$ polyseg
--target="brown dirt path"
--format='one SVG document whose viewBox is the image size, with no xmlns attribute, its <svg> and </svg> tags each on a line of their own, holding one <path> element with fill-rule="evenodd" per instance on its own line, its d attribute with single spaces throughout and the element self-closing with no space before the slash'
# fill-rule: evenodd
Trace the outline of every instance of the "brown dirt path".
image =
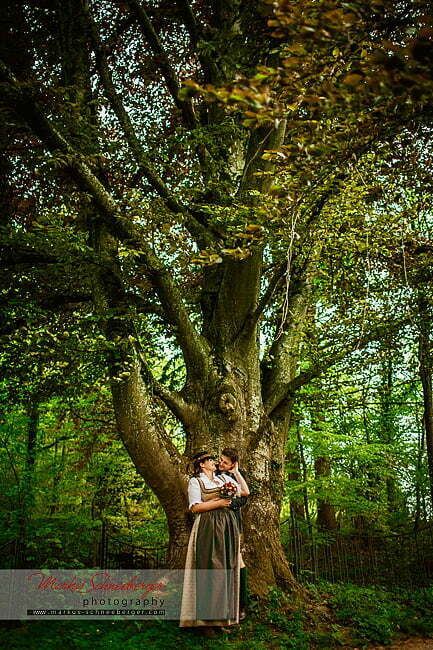
<svg viewBox="0 0 433 650">
<path fill-rule="evenodd" d="M 412 650 L 433 650 L 433 638 L 427 638 L 423 639 L 419 638 L 413 638 L 398 642 L 390 646 L 371 646 L 371 650 L 391 650 L 395 649 Z"/>
</svg>

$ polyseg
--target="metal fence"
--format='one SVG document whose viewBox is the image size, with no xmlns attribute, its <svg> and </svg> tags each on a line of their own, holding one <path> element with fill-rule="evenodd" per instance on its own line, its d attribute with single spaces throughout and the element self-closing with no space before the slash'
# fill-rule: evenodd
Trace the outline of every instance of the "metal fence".
<svg viewBox="0 0 433 650">
<path fill-rule="evenodd" d="M 338 531 L 332 534 L 325 534 L 303 526 L 293 518 L 281 524 L 282 543 L 296 578 L 302 582 L 315 582 L 322 579 L 334 582 L 349 582 L 361 585 L 377 584 L 387 586 L 424 587 L 433 584 L 433 522 L 417 530 L 402 533 L 378 534 L 347 533 Z M 115 528 L 104 521 L 100 530 L 97 555 L 95 564 L 104 569 L 153 569 L 163 567 L 166 560 L 167 548 L 163 546 L 140 546 L 118 534 Z M 0 547 L 2 569 L 26 568 L 29 564 L 21 539 L 12 539 Z"/>
<path fill-rule="evenodd" d="M 96 552 L 87 558 L 86 566 L 97 566 L 103 569 L 156 569 L 164 566 L 167 552 L 167 548 L 163 546 L 158 547 L 144 546 L 137 545 L 134 541 L 129 540 L 118 534 L 114 527 L 103 521 L 98 536 L 95 540 Z M 17 537 L 0 545 L 1 569 L 14 569 L 33 568 L 41 565 L 41 559 L 46 560 L 46 553 L 39 553 L 33 549 L 29 555 L 25 540 Z M 55 565 L 61 564 L 56 558 Z"/>
<path fill-rule="evenodd" d="M 377 584 L 386 586 L 399 585 L 405 587 L 424 587 L 433 583 L 433 523 L 415 531 L 395 534 L 367 534 L 338 532 L 325 534 L 312 530 L 306 530 L 291 519 L 281 525 L 283 545 L 295 576 L 301 581 L 315 582 L 320 579 L 328 580 L 332 582 L 350 582 L 361 585 Z"/>
<path fill-rule="evenodd" d="M 167 548 L 163 546 L 161 547 L 139 546 L 115 533 L 114 529 L 108 527 L 107 523 L 103 520 L 99 549 L 99 559 L 98 564 L 103 569 L 155 569 L 164 566 L 167 552 Z"/>
</svg>

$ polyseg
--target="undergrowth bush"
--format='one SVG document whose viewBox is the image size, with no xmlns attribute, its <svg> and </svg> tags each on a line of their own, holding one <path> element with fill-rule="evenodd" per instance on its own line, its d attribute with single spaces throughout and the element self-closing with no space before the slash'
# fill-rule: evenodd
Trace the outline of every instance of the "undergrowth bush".
<svg viewBox="0 0 433 650">
<path fill-rule="evenodd" d="M 334 612 L 337 622 L 354 628 L 354 642 L 369 642 L 385 644 L 389 644 L 397 634 L 416 635 L 433 633 L 433 622 L 431 616 L 433 604 L 433 588 L 410 591 L 397 588 L 391 591 L 378 586 L 361 587 L 353 584 L 336 584 L 326 583 L 319 587 L 328 597 L 328 601 Z"/>
</svg>

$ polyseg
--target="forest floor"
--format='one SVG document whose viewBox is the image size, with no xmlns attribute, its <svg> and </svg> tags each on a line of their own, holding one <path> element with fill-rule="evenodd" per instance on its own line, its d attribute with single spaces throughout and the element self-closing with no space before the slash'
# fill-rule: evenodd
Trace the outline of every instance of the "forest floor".
<svg viewBox="0 0 433 650">
<path fill-rule="evenodd" d="M 266 599 L 258 601 L 251 598 L 247 620 L 230 630 L 215 630 L 212 638 L 206 637 L 201 629 L 181 629 L 176 621 L 109 620 L 48 620 L 0 621 L 0 647 L 21 650 L 58 650 L 60 638 L 63 650 L 106 650 L 111 647 L 126 650 L 139 650 L 146 648 L 153 650 L 227 650 L 433 650 L 433 587 L 411 590 L 387 590 L 378 586 L 362 587 L 350 584 L 323 583 L 319 586 L 309 585 L 313 605 L 306 608 L 294 603 L 292 596 L 272 587 Z"/>
<path fill-rule="evenodd" d="M 121 648 L 125 650 L 140 650 L 147 648 L 154 650 L 231 650 L 380 650 L 402 649 L 407 650 L 433 650 L 433 638 L 411 638 L 386 645 L 380 645 L 348 643 L 334 643 L 323 637 L 321 641 L 311 643 L 305 636 L 297 634 L 293 629 L 287 634 L 275 629 L 266 631 L 262 623 L 257 619 L 249 629 L 240 628 L 229 634 L 217 633 L 214 639 L 204 638 L 201 634 L 179 629 L 176 624 L 162 622 L 158 623 L 143 624 L 138 621 L 131 622 L 119 621 L 49 621 L 45 622 L 37 621 L 19 623 L 15 621 L 0 621 L 0 647 L 18 650 L 41 650 L 59 650 L 59 639 L 64 650 L 106 650 L 110 648 Z"/>
</svg>

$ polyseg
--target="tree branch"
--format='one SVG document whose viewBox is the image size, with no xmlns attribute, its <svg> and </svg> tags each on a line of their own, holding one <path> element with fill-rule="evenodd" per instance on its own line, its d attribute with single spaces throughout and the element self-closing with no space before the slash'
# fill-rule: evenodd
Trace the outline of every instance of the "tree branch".
<svg viewBox="0 0 433 650">
<path fill-rule="evenodd" d="M 59 443 L 59 442 L 71 440 L 76 440 L 76 436 L 69 436 L 65 435 L 58 438 L 53 442 L 38 448 L 38 451 L 41 451 L 49 449 L 53 447 Z"/>
<path fill-rule="evenodd" d="M 170 390 L 155 378 L 146 361 L 141 345 L 139 344 L 138 352 L 141 365 L 141 374 L 146 384 L 153 393 L 163 401 L 163 402 L 183 425 L 188 428 L 196 418 L 196 412 L 194 406 L 188 403 L 184 400 L 179 392 Z"/>
<path fill-rule="evenodd" d="M 146 244 L 146 255 L 138 259 L 143 262 L 146 275 L 154 285 L 158 293 L 168 321 L 176 328 L 177 337 L 185 355 L 185 359 L 191 372 L 206 372 L 208 368 L 208 360 L 209 348 L 206 341 L 195 329 L 184 305 L 177 287 L 173 280 L 172 275 L 161 263 L 150 248 Z"/>
<path fill-rule="evenodd" d="M 314 364 L 307 370 L 300 373 L 290 381 L 277 387 L 273 395 L 273 400 L 266 403 L 266 412 L 270 415 L 281 403 L 287 399 L 300 388 L 319 376 L 326 370 L 340 361 L 349 354 L 359 349 L 365 348 L 368 344 L 380 339 L 385 335 L 397 331 L 403 326 L 411 322 L 411 316 L 406 317 L 392 323 L 379 324 L 363 336 L 355 338 L 341 350 L 335 352 L 319 362 Z"/>
<path fill-rule="evenodd" d="M 274 272 L 262 297 L 253 313 L 248 316 L 242 329 L 241 332 L 246 330 L 251 331 L 255 326 L 259 320 L 267 306 L 268 306 L 277 287 L 287 272 L 288 264 L 287 259 L 284 262 L 280 264 Z"/>
<path fill-rule="evenodd" d="M 192 42 L 195 47 L 199 39 L 200 35 L 200 31 L 198 23 L 195 15 L 188 0 L 177 0 L 177 4 L 179 8 L 179 11 L 184 21 L 184 23 L 189 33 Z"/>
<path fill-rule="evenodd" d="M 36 250 L 28 248 L 12 249 L 10 246 L 0 245 L 0 257 L 3 270 L 14 268 L 24 265 L 28 265 L 32 267 L 36 265 L 43 265 L 58 264 L 61 262 L 59 258 L 49 253 L 43 253 Z"/>
<path fill-rule="evenodd" d="M 191 101 L 183 100 L 179 98 L 180 87 L 178 83 L 177 76 L 162 46 L 159 38 L 145 9 L 137 0 L 125 0 L 131 11 L 135 16 L 145 39 L 149 44 L 153 52 L 156 56 L 157 63 L 164 77 L 168 89 L 173 99 L 176 106 L 181 110 L 185 123 L 189 128 L 193 128 L 198 125 Z"/>
<path fill-rule="evenodd" d="M 159 302 L 155 302 L 155 296 L 153 299 L 147 301 L 145 297 L 138 295 L 132 294 L 128 292 L 127 297 L 128 301 L 132 302 L 135 306 L 137 313 L 144 314 L 152 315 L 156 316 L 165 323 L 165 313 L 162 306 Z"/>
<path fill-rule="evenodd" d="M 283 321 L 277 334 L 270 348 L 268 356 L 273 360 L 270 368 L 263 366 L 262 392 L 266 410 L 270 413 L 277 407 L 280 401 L 279 388 L 292 379 L 296 372 L 299 349 L 305 328 L 305 324 L 311 299 L 312 279 L 315 273 L 322 246 L 320 239 L 315 244 L 304 266 L 291 276 L 284 303 L 282 316 Z"/>
<path fill-rule="evenodd" d="M 204 75 L 204 79 L 205 83 L 213 83 L 217 81 L 219 74 L 218 68 L 213 58 L 196 46 L 203 37 L 199 24 L 190 5 L 189 0 L 177 0 L 179 11 L 190 36 L 191 42 L 197 53 Z"/>
<path fill-rule="evenodd" d="M 212 244 L 213 239 L 206 227 L 181 203 L 172 194 L 167 186 L 152 166 L 146 153 L 136 133 L 133 125 L 113 82 L 108 63 L 106 49 L 101 41 L 97 27 L 92 17 L 88 14 L 89 26 L 96 58 L 97 65 L 104 90 L 112 108 L 121 126 L 134 158 L 139 167 L 139 171 L 143 174 L 153 188 L 164 200 L 168 208 L 175 213 L 182 215 L 185 220 L 185 224 L 193 236 L 205 247 Z"/>
<path fill-rule="evenodd" d="M 208 365 L 208 346 L 205 340 L 194 328 L 172 275 L 163 265 L 157 257 L 148 243 L 132 223 L 121 215 L 116 201 L 80 156 L 45 116 L 31 95 L 22 88 L 4 63 L 0 61 L 0 80 L 9 84 L 14 97 L 13 108 L 52 152 L 60 151 L 64 157 L 64 163 L 79 186 L 91 195 L 111 233 L 141 252 L 136 261 L 144 267 L 146 274 L 156 288 L 168 320 L 176 329 L 177 337 L 184 354 L 187 365 L 191 372 L 206 372 Z"/>
<path fill-rule="evenodd" d="M 43 300 L 39 301 L 39 304 L 42 308 L 47 309 L 54 310 L 61 306 L 69 304 L 88 303 L 92 301 L 92 295 L 84 293 L 82 294 L 56 294 L 49 297 Z"/>
</svg>

